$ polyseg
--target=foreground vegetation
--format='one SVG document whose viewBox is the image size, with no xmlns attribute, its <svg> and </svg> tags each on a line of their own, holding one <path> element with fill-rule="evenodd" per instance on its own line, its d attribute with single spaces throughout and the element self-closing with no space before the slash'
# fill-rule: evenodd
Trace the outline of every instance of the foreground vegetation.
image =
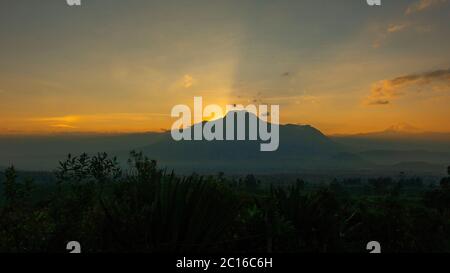
<svg viewBox="0 0 450 273">
<path fill-rule="evenodd" d="M 5 169 L 0 210 L 0 252 L 64 252 L 67 241 L 79 241 L 82 245 L 83 252 L 133 252 L 170 253 L 263 252 L 366 252 L 366 243 L 375 240 L 381 243 L 383 252 L 450 252 L 450 187 L 449 178 L 444 178 L 439 187 L 422 191 L 420 195 L 412 197 L 401 193 L 406 182 L 383 178 L 370 181 L 371 195 L 352 195 L 338 180 L 314 190 L 307 190 L 303 181 L 299 180 L 294 184 L 283 188 L 275 186 L 262 188 L 252 175 L 240 180 L 228 179 L 222 174 L 215 176 L 179 176 L 158 168 L 156 162 L 148 159 L 140 153 L 132 152 L 126 169 L 120 168 L 116 160 L 104 154 L 94 156 L 82 155 L 78 157 L 70 156 L 61 163 L 56 173 L 57 183 L 53 185 L 40 184 L 29 179 L 19 180 L 13 167 Z"/>
</svg>

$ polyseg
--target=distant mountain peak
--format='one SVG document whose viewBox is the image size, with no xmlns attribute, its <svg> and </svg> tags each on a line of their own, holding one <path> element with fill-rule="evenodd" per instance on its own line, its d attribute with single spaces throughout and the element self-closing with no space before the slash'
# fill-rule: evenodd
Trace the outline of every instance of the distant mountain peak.
<svg viewBox="0 0 450 273">
<path fill-rule="evenodd" d="M 260 119 L 260 114 L 256 114 L 252 112 L 245 110 L 232 110 L 228 112 L 227 112 L 223 119 L 230 117 L 231 120 L 235 115 L 239 115 L 245 114 L 243 115 L 247 118 L 251 118 L 249 117 Z"/>
<path fill-rule="evenodd" d="M 403 122 L 391 126 L 384 131 L 384 132 L 397 133 L 419 133 L 423 132 L 422 130 L 410 124 Z"/>
</svg>

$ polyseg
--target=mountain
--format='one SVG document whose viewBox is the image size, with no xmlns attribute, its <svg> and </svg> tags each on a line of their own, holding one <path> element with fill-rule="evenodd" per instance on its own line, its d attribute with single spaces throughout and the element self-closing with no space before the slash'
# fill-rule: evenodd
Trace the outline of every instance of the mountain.
<svg viewBox="0 0 450 273">
<path fill-rule="evenodd" d="M 112 154 L 125 155 L 131 150 L 141 146 L 147 145 L 159 140 L 164 134 L 158 133 L 149 132 L 150 133 L 117 134 L 62 134 L 31 136 L 27 135 L 15 135 L 0 136 L 0 165 L 5 166 L 15 165 L 17 168 L 27 170 L 53 170 L 58 166 L 58 162 L 66 158 L 69 153 L 77 155 L 85 152 L 91 154 L 99 152 L 108 152 Z"/>
<path fill-rule="evenodd" d="M 162 166 L 184 173 L 196 172 L 257 173 L 296 173 L 305 171 L 330 174 L 348 172 L 356 173 L 369 171 L 381 176 L 384 170 L 392 170 L 402 168 L 406 171 L 423 170 L 434 172 L 439 169 L 444 171 L 450 163 L 450 135 L 443 134 L 411 133 L 398 135 L 391 130 L 390 134 L 397 137 L 380 137 L 376 134 L 345 136 L 326 136 L 317 129 L 308 125 L 285 124 L 279 126 L 279 149 L 273 152 L 260 152 L 261 144 L 266 142 L 260 140 L 224 141 L 174 141 L 170 132 L 127 134 L 78 135 L 74 134 L 45 136 L 0 136 L 0 166 L 7 166 L 14 164 L 19 170 L 55 170 L 59 161 L 65 159 L 68 153 L 76 154 L 104 152 L 117 157 L 125 164 L 130 150 L 143 151 L 149 158 L 157 160 Z M 258 118 L 250 113 L 245 113 L 245 131 L 248 136 L 249 122 Z M 228 116 L 236 113 L 230 112 L 223 118 L 215 122 L 224 125 Z M 205 126 L 206 122 L 193 126 Z M 226 136 L 226 125 L 222 134 Z M 261 123 L 271 128 L 271 124 Z M 412 128 L 405 128 L 401 130 L 409 130 Z M 384 136 L 390 133 L 384 132 Z"/>
<path fill-rule="evenodd" d="M 399 123 L 394 125 L 393 125 L 388 128 L 384 131 L 384 133 L 388 133 L 407 134 L 411 134 L 422 133 L 423 131 L 418 128 L 411 125 L 407 123 Z"/>
<path fill-rule="evenodd" d="M 327 169 L 364 167 L 369 164 L 357 156 L 349 153 L 342 147 L 327 137 L 318 130 L 308 125 L 303 126 L 288 124 L 279 126 L 279 147 L 277 151 L 271 152 L 260 152 L 261 141 L 205 141 L 174 141 L 168 133 L 158 142 L 142 147 L 142 151 L 151 158 L 157 158 L 163 163 L 176 169 L 193 169 L 199 171 L 218 170 L 232 172 L 290 172 L 308 169 Z M 225 126 L 227 118 L 232 112 L 217 122 Z M 252 114 L 246 113 L 246 122 L 247 126 L 250 118 L 257 118 L 251 116 Z M 222 134 L 226 135 L 226 128 Z M 248 125 L 246 129 L 248 136 Z"/>
<path fill-rule="evenodd" d="M 369 159 L 373 162 L 382 162 L 385 164 L 395 164 L 401 162 L 415 161 L 415 160 L 419 159 L 424 162 L 437 163 L 450 163 L 450 152 L 432 152 L 425 150 L 418 150 L 413 149 L 409 150 L 369 150 L 358 153 L 365 158 Z"/>
<path fill-rule="evenodd" d="M 450 152 L 450 132 L 426 132 L 407 124 L 398 124 L 390 127 L 383 131 L 377 132 L 348 135 L 335 135 L 329 136 L 331 139 L 340 144 L 345 146 L 353 152 L 358 151 L 358 152 L 370 150 L 424 150 L 432 152 Z"/>
<path fill-rule="evenodd" d="M 390 170 L 394 173 L 407 172 L 405 173 L 412 174 L 423 174 L 428 173 L 441 176 L 441 177 L 446 175 L 445 168 L 444 166 L 438 164 L 434 164 L 422 161 L 409 161 L 407 162 L 402 162 L 391 165 L 384 169 L 385 171 L 389 171 Z"/>
<path fill-rule="evenodd" d="M 112 155 L 117 156 L 125 162 L 130 150 L 142 150 L 149 158 L 158 160 L 161 165 L 181 171 L 215 172 L 219 171 L 236 172 L 294 172 L 306 169 L 310 170 L 321 169 L 347 169 L 364 168 L 371 165 L 356 154 L 350 153 L 341 145 L 332 140 L 313 127 L 288 124 L 279 126 L 279 149 L 274 152 L 260 152 L 261 140 L 255 141 L 246 140 L 242 141 L 177 141 L 173 140 L 170 132 L 156 133 L 87 136 L 83 135 L 73 135 L 38 137 L 0 137 L 0 147 L 3 151 L 0 155 L 0 165 L 6 165 L 15 164 L 18 168 L 36 170 L 51 170 L 58 166 L 58 161 L 64 159 L 68 153 L 77 154 L 84 153 L 107 152 Z M 258 119 L 247 112 L 245 118 L 247 126 L 250 118 Z M 229 114 L 217 122 L 225 123 Z M 247 134 L 249 126 L 245 127 Z M 201 123 L 202 128 L 206 123 Z M 266 125 L 271 128 L 271 124 Z"/>
<path fill-rule="evenodd" d="M 385 130 L 380 132 L 350 135 L 345 135 L 331 136 L 330 138 L 344 147 L 349 151 L 360 156 L 361 158 L 388 169 L 400 169 L 412 171 L 425 171 L 440 175 L 450 163 L 450 133 L 429 132 L 425 132 L 407 124 L 400 124 L 392 126 Z"/>
<path fill-rule="evenodd" d="M 399 123 L 389 127 L 384 130 L 380 131 L 366 133 L 352 134 L 338 134 L 329 136 L 333 139 L 365 139 L 388 140 L 403 140 L 405 139 L 420 140 L 429 142 L 430 140 L 442 142 L 450 142 L 450 132 L 429 132 L 422 130 L 407 123 Z"/>
</svg>

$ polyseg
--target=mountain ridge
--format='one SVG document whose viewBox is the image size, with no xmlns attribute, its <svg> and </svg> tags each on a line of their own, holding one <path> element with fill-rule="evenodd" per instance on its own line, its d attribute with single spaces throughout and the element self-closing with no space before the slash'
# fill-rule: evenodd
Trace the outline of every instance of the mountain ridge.
<svg viewBox="0 0 450 273">
<path fill-rule="evenodd" d="M 160 132 L 117 134 L 113 135 L 75 136 L 67 136 L 5 138 L 0 137 L 0 165 L 7 166 L 14 164 L 17 168 L 27 170 L 52 170 L 58 166 L 58 162 L 65 159 L 68 152 L 77 155 L 85 152 L 92 154 L 99 152 L 106 152 L 113 156 L 117 156 L 124 165 L 130 150 L 141 151 L 151 159 L 157 160 L 162 166 L 184 172 L 201 171 L 213 172 L 222 171 L 230 173 L 243 172 L 261 173 L 265 172 L 276 173 L 290 173 L 302 170 L 356 170 L 377 169 L 377 166 L 385 166 L 408 161 L 427 161 L 432 164 L 443 164 L 447 159 L 447 147 L 450 152 L 450 141 L 443 144 L 439 142 L 405 140 L 403 139 L 387 140 L 359 138 L 333 137 L 327 136 L 318 129 L 310 125 L 286 124 L 279 124 L 279 150 L 272 152 L 260 152 L 261 140 L 253 141 L 248 140 L 238 141 L 176 141 L 171 138 L 171 131 Z M 216 122 L 225 122 L 222 118 Z M 442 150 L 443 154 L 435 152 Z"/>
</svg>

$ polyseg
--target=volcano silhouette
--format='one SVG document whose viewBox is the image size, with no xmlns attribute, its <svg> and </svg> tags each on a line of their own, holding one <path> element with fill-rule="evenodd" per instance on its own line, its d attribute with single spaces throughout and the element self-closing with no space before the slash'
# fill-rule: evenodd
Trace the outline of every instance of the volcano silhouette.
<svg viewBox="0 0 450 273">
<path fill-rule="evenodd" d="M 272 152 L 260 152 L 260 144 L 267 142 L 260 140 L 249 140 L 249 121 L 252 119 L 260 121 L 254 114 L 245 111 L 245 124 L 246 140 L 237 140 L 237 128 L 236 121 L 234 131 L 235 135 L 234 140 L 217 140 L 210 141 L 204 140 L 174 141 L 169 131 L 158 141 L 147 146 L 139 148 L 149 157 L 157 159 L 171 167 L 179 169 L 213 170 L 232 171 L 259 171 L 276 172 L 309 169 L 353 167 L 366 164 L 360 158 L 347 152 L 340 146 L 313 127 L 308 125 L 297 125 L 291 124 L 279 125 L 279 149 Z M 233 114 L 239 114 L 235 112 L 229 112 L 225 117 L 214 121 L 223 124 L 224 139 L 226 135 L 226 118 Z M 207 122 L 191 126 L 191 140 L 194 136 L 193 129 L 196 125 L 203 127 Z M 270 131 L 273 124 L 267 124 Z"/>
</svg>

